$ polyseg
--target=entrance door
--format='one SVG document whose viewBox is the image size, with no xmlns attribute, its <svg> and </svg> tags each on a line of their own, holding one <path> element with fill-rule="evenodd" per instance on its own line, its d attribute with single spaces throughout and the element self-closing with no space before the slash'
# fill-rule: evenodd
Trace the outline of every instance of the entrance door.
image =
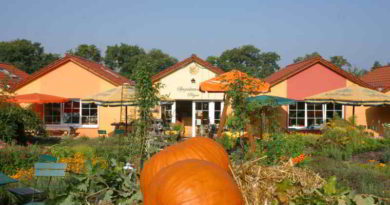
<svg viewBox="0 0 390 205">
<path fill-rule="evenodd" d="M 207 129 L 210 123 L 210 117 L 209 106 L 209 102 L 196 102 L 195 105 L 195 128 L 196 136 L 205 136 L 206 132 Z"/>
<path fill-rule="evenodd" d="M 176 101 L 176 123 L 180 123 L 184 125 L 184 136 L 189 137 L 191 136 L 192 118 L 192 102 L 190 101 Z"/>
</svg>

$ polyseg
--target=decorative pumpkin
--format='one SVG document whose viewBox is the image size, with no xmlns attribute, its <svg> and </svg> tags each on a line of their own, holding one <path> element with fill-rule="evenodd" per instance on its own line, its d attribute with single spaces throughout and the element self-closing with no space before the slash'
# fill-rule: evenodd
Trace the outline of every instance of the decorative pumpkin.
<svg viewBox="0 0 390 205">
<path fill-rule="evenodd" d="M 243 205 L 244 203 L 242 195 L 237 185 L 231 176 L 223 169 L 213 163 L 202 160 L 191 159 L 189 160 L 179 161 L 163 169 L 154 177 L 153 181 L 145 191 L 144 194 L 144 205 L 225 205 Z"/>
<path fill-rule="evenodd" d="M 141 192 L 152 182 L 154 176 L 162 169 L 176 162 L 188 159 L 198 159 L 212 162 L 219 166 L 226 171 L 230 173 L 229 166 L 229 160 L 228 155 L 222 146 L 216 142 L 211 139 L 203 137 L 195 137 L 176 144 L 168 147 L 156 154 L 147 161 L 146 162 L 140 176 L 140 180 Z"/>
</svg>

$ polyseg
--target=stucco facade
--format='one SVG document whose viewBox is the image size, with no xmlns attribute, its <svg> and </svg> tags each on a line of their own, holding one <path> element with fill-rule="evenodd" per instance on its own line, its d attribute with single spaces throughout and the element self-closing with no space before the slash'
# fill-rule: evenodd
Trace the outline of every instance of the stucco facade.
<svg viewBox="0 0 390 205">
<path fill-rule="evenodd" d="M 154 116 L 161 118 L 168 122 L 175 123 L 180 123 L 184 125 L 185 129 L 184 136 L 196 136 L 199 132 L 200 126 L 208 126 L 211 124 L 217 124 L 223 107 L 223 93 L 212 93 L 200 92 L 199 87 L 200 83 L 214 77 L 218 74 L 208 67 L 201 65 L 204 61 L 199 59 L 195 56 L 187 59 L 182 62 L 191 61 L 184 65 L 179 67 L 178 67 L 171 71 L 163 77 L 155 81 L 155 83 L 161 83 L 163 87 L 159 90 L 162 96 L 167 96 L 170 100 L 167 102 L 162 102 L 161 107 L 157 109 L 159 113 Z M 195 60 L 191 60 L 191 58 L 196 58 Z"/>
<path fill-rule="evenodd" d="M 23 94 L 38 93 L 70 98 L 69 99 L 79 100 L 80 104 L 82 103 L 81 98 L 117 87 L 116 85 L 91 72 L 81 65 L 74 61 L 70 61 L 61 65 L 57 68 L 48 73 L 45 74 L 14 91 L 18 95 Z M 98 133 L 97 130 L 105 130 L 109 133 L 113 132 L 114 128 L 111 123 L 120 121 L 120 107 L 103 107 L 97 106 L 97 124 L 93 125 L 74 124 L 70 125 L 75 128 L 79 136 L 97 137 Z M 33 105 L 35 112 L 36 110 L 43 119 L 44 105 L 40 104 Z M 69 126 L 61 122 L 60 124 L 46 125 L 47 129 L 54 129 Z M 79 109 L 81 110 L 81 105 Z"/>
</svg>

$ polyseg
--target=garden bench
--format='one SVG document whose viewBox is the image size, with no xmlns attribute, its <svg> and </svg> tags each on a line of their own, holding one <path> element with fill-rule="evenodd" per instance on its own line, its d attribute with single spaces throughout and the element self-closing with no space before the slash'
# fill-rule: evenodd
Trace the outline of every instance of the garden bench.
<svg viewBox="0 0 390 205">
<path fill-rule="evenodd" d="M 38 161 L 39 162 L 50 162 L 55 163 L 57 160 L 57 158 L 51 155 L 50 155 L 43 154 L 39 156 Z"/>
<path fill-rule="evenodd" d="M 6 185 L 6 184 L 18 182 L 18 180 L 13 179 L 0 172 L 0 186 Z"/>
<path fill-rule="evenodd" d="M 65 171 L 67 167 L 67 163 L 35 163 L 34 168 L 35 166 L 35 176 L 47 176 L 51 177 L 55 176 L 65 176 Z M 34 196 L 37 194 L 43 194 L 44 192 L 40 190 L 34 188 L 28 187 L 23 187 L 21 188 L 9 188 L 8 190 L 18 196 L 25 197 L 32 196 L 32 202 L 28 203 L 29 204 L 39 204 L 41 203 L 34 202 Z M 50 187 L 50 184 L 51 178 L 50 178 L 49 182 L 48 187 Z"/>
</svg>

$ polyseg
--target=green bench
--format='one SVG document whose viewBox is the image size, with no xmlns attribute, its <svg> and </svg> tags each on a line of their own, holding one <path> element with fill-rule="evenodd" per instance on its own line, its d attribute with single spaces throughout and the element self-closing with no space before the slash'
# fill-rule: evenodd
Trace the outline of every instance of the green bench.
<svg viewBox="0 0 390 205">
<path fill-rule="evenodd" d="M 35 163 L 34 168 L 35 166 L 35 176 L 45 176 L 52 177 L 65 176 L 65 171 L 67 167 L 67 163 Z M 28 197 L 32 196 L 32 200 L 29 204 L 29 205 L 36 204 L 42 204 L 44 203 L 34 202 L 34 196 L 37 195 L 43 194 L 44 192 L 40 190 L 34 188 L 28 187 L 23 187 L 19 188 L 9 188 L 8 190 L 12 193 L 18 196 L 23 197 Z M 49 181 L 48 187 L 50 187 L 50 185 L 51 177 Z"/>
<path fill-rule="evenodd" d="M 1 172 L 0 173 L 0 186 L 6 185 L 10 183 L 14 183 L 19 181 L 9 177 Z"/>
</svg>

